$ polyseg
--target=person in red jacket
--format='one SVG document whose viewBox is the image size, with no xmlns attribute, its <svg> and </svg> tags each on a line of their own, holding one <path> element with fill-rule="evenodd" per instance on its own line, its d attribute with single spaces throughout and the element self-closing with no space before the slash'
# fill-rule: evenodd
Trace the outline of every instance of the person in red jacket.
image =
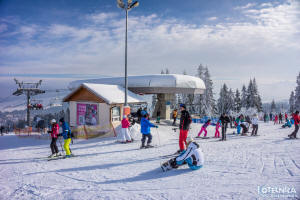
<svg viewBox="0 0 300 200">
<path fill-rule="evenodd" d="M 278 124 L 278 115 L 275 115 L 274 123 L 275 124 L 273 125 Z"/>
<path fill-rule="evenodd" d="M 51 130 L 50 132 L 51 136 L 51 140 L 52 138 L 50 146 L 52 153 L 49 157 L 50 158 L 51 158 L 55 157 L 60 156 L 57 145 L 56 146 L 57 137 L 58 139 L 59 130 L 59 126 L 56 121 L 57 120 L 53 119 L 51 121 Z"/>
<path fill-rule="evenodd" d="M 130 125 L 130 123 L 126 115 L 124 115 L 122 121 L 121 120 L 122 126 L 121 134 L 120 139 L 122 144 L 123 143 L 132 142 L 132 140 L 129 133 L 129 129 L 128 129 Z"/>
<path fill-rule="evenodd" d="M 297 134 L 297 133 L 299 129 L 300 120 L 299 111 L 296 111 L 293 115 L 294 123 L 295 126 L 295 130 L 289 135 L 288 136 L 292 139 L 296 138 Z"/>
</svg>

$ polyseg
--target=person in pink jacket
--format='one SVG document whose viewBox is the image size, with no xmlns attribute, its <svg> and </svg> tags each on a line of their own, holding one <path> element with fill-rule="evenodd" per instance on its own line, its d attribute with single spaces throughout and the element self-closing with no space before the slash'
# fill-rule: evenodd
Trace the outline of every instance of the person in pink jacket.
<svg viewBox="0 0 300 200">
<path fill-rule="evenodd" d="M 132 140 L 129 133 L 129 129 L 128 129 L 130 125 L 130 123 L 126 115 L 124 115 L 122 121 L 121 120 L 122 125 L 122 129 L 120 137 L 121 143 L 133 142 L 132 141 Z"/>
<path fill-rule="evenodd" d="M 208 136 L 207 135 L 207 130 L 206 130 L 209 125 L 210 125 L 211 121 L 209 118 L 202 127 L 199 133 L 198 134 L 197 138 L 199 138 L 200 137 L 202 132 L 204 131 L 205 133 L 204 137 Z"/>
<path fill-rule="evenodd" d="M 56 144 L 57 138 L 58 138 L 59 130 L 59 126 L 54 118 L 53 120 L 52 118 L 51 123 L 51 131 L 49 131 L 49 132 L 51 136 L 51 140 L 52 138 L 50 146 L 52 153 L 49 157 L 50 158 L 56 157 L 61 155 L 60 154 L 58 150 L 58 148 Z"/>
<path fill-rule="evenodd" d="M 220 121 L 218 121 L 216 125 L 215 136 L 215 138 L 219 138 L 220 136 L 219 128 L 221 127 Z"/>
</svg>

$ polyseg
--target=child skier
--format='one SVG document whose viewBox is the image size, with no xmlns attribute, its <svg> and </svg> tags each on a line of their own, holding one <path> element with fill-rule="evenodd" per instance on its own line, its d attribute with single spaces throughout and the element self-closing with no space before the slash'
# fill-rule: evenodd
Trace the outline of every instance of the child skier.
<svg viewBox="0 0 300 200">
<path fill-rule="evenodd" d="M 241 126 L 242 118 L 244 116 L 241 115 L 238 117 L 237 118 L 235 121 L 237 130 L 237 134 L 240 134 L 241 130 Z"/>
<path fill-rule="evenodd" d="M 199 133 L 198 132 L 198 136 L 195 138 L 200 138 L 202 132 L 204 131 L 205 133 L 204 137 L 208 136 L 207 135 L 207 130 L 206 130 L 209 125 L 210 125 L 211 121 L 209 118 L 202 127 Z"/>
<path fill-rule="evenodd" d="M 257 114 L 254 114 L 251 120 L 252 126 L 253 127 L 251 136 L 257 136 L 258 126 L 258 118 Z"/>
<path fill-rule="evenodd" d="M 215 138 L 219 138 L 220 136 L 219 128 L 221 127 L 221 124 L 219 119 L 216 125 L 215 134 Z"/>
<path fill-rule="evenodd" d="M 300 120 L 299 111 L 296 111 L 293 115 L 294 122 L 295 128 L 295 130 L 289 135 L 287 136 L 292 139 L 298 138 L 297 137 L 297 133 L 299 129 Z"/>
<path fill-rule="evenodd" d="M 173 168 L 177 168 L 182 165 L 187 164 L 188 164 L 189 168 L 193 170 L 197 170 L 203 167 L 204 161 L 204 156 L 202 151 L 199 147 L 199 144 L 195 143 L 191 137 L 188 137 L 187 140 L 187 150 L 184 150 L 180 155 L 175 158 L 169 160 L 161 165 L 162 170 L 165 171 L 171 170 Z"/>
<path fill-rule="evenodd" d="M 62 128 L 62 133 L 59 134 L 60 137 L 61 135 L 64 139 L 64 148 L 66 152 L 66 158 L 72 157 L 71 156 L 71 154 L 69 146 L 71 142 L 71 131 L 69 126 L 67 122 L 65 122 L 64 118 L 61 118 L 60 121 L 59 121 Z"/>
<path fill-rule="evenodd" d="M 50 146 L 52 153 L 48 158 L 51 158 L 60 156 L 62 154 L 60 154 L 57 146 L 56 143 L 59 133 L 59 125 L 57 124 L 55 119 L 52 119 L 51 122 L 51 131 L 48 132 L 51 134 L 51 142 Z"/>
<path fill-rule="evenodd" d="M 140 148 L 149 148 L 154 147 L 151 144 L 152 140 L 152 136 L 150 130 L 151 127 L 155 127 L 157 128 L 159 127 L 151 123 L 150 122 L 146 117 L 147 117 L 147 112 L 145 111 L 141 111 L 142 118 L 141 119 L 141 123 L 140 121 L 141 127 L 142 138 L 141 141 L 142 143 Z M 146 147 L 145 144 L 146 138 L 148 138 Z"/>
<path fill-rule="evenodd" d="M 129 129 L 128 129 L 130 125 L 130 123 L 126 115 L 124 115 L 122 121 L 121 120 L 122 128 L 121 135 L 120 140 L 121 138 L 121 143 L 133 142 L 132 141 L 132 140 L 129 133 Z"/>
</svg>

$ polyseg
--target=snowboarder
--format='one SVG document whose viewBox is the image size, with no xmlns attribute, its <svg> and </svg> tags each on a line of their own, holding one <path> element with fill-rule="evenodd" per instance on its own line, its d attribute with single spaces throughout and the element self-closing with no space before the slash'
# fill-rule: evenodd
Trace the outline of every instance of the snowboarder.
<svg viewBox="0 0 300 200">
<path fill-rule="evenodd" d="M 220 136 L 219 128 L 221 127 L 221 124 L 219 119 L 216 125 L 215 134 L 215 138 L 219 138 Z"/>
<path fill-rule="evenodd" d="M 197 138 L 200 138 L 202 132 L 204 131 L 205 133 L 204 137 L 208 136 L 207 135 L 207 130 L 206 130 L 209 125 L 210 125 L 211 121 L 209 118 L 204 124 L 201 129 L 199 133 L 198 134 Z"/>
<path fill-rule="evenodd" d="M 189 128 L 192 121 L 189 113 L 186 109 L 186 108 L 185 104 L 180 104 L 181 114 L 179 127 L 180 131 L 179 138 L 179 146 L 180 150 L 177 152 L 181 152 L 186 149 L 185 147 L 187 144 L 186 139 L 188 135 Z"/>
<path fill-rule="evenodd" d="M 252 128 L 252 132 L 251 136 L 256 136 L 258 131 L 258 118 L 257 114 L 254 114 L 251 120 L 253 130 Z"/>
<path fill-rule="evenodd" d="M 60 137 L 61 135 L 64 139 L 64 147 L 66 154 L 66 158 L 67 158 L 71 157 L 71 153 L 69 145 L 70 145 L 71 141 L 71 131 L 69 126 L 67 122 L 65 122 L 64 118 L 62 118 L 58 121 L 60 122 L 60 126 L 62 127 L 62 133 L 59 134 Z"/>
<path fill-rule="evenodd" d="M 300 119 L 299 115 L 299 111 L 296 111 L 293 115 L 294 122 L 295 128 L 295 130 L 289 135 L 287 136 L 292 139 L 298 138 L 296 137 L 297 135 L 297 133 L 299 129 Z"/>
<path fill-rule="evenodd" d="M 130 125 L 130 123 L 126 115 L 124 115 L 122 120 L 121 122 L 122 126 L 121 135 L 120 140 L 121 138 L 121 143 L 127 143 L 132 142 L 132 140 L 129 133 L 129 129 L 128 129 Z"/>
<path fill-rule="evenodd" d="M 52 118 L 51 123 L 51 131 L 48 132 L 51 134 L 51 142 L 50 146 L 52 154 L 49 156 L 47 157 L 51 158 L 61 156 L 61 154 L 60 154 L 57 146 L 56 143 L 59 133 L 59 126 L 54 118 L 53 120 Z"/>
<path fill-rule="evenodd" d="M 172 169 L 175 168 L 175 169 L 185 164 L 188 164 L 189 168 L 193 170 L 197 170 L 203 167 L 204 161 L 204 156 L 202 151 L 197 143 L 193 141 L 194 140 L 190 137 L 188 137 L 187 140 L 187 149 L 183 151 L 180 155 L 175 158 L 171 159 L 168 161 L 162 164 L 161 167 L 163 171 L 167 171 Z"/>
<path fill-rule="evenodd" d="M 222 127 L 222 137 L 221 141 L 226 141 L 226 136 L 227 126 L 230 121 L 229 117 L 224 113 L 220 116 L 219 120 L 221 121 Z"/>
<path fill-rule="evenodd" d="M 147 117 L 147 112 L 143 110 L 142 112 L 141 110 L 141 116 L 142 116 L 140 124 L 141 124 L 141 129 L 142 137 L 141 141 L 142 143 L 140 148 L 147 148 L 154 147 L 151 144 L 152 140 L 152 136 L 150 130 L 151 126 L 152 127 L 158 128 L 159 127 L 151 123 L 150 122 L 146 117 Z M 147 144 L 145 147 L 146 138 L 148 138 L 147 140 Z"/>
<path fill-rule="evenodd" d="M 288 118 L 286 122 L 283 126 L 282 124 L 282 128 L 286 128 L 287 127 L 291 128 L 292 126 L 291 122 Z"/>
<path fill-rule="evenodd" d="M 172 125 L 175 126 L 176 125 L 177 115 L 178 114 L 177 109 L 174 109 L 172 113 L 173 123 Z"/>
</svg>

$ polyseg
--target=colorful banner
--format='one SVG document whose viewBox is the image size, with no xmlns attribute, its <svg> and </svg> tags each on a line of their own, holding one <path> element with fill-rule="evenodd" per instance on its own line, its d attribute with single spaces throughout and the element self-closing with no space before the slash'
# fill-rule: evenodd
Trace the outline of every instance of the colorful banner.
<svg viewBox="0 0 300 200">
<path fill-rule="evenodd" d="M 92 125 L 92 126 L 100 124 L 98 122 L 98 105 L 96 104 L 89 104 L 77 103 L 77 125 Z"/>
</svg>

